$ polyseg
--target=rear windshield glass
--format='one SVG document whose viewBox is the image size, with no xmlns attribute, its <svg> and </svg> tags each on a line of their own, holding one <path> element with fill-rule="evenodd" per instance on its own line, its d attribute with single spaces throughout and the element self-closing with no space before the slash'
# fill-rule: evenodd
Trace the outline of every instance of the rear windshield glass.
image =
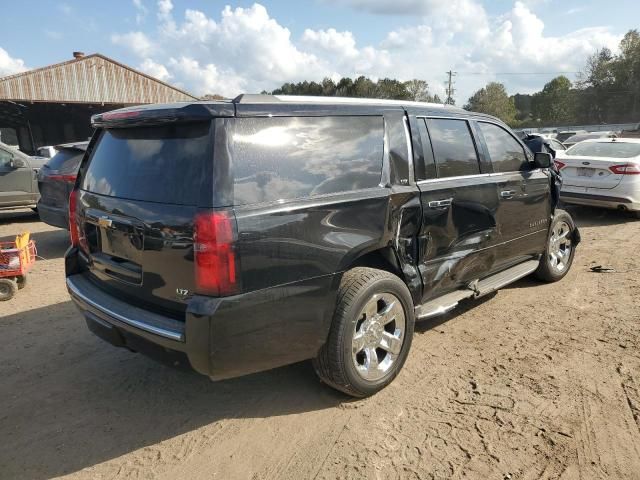
<svg viewBox="0 0 640 480">
<path fill-rule="evenodd" d="M 75 171 L 79 165 L 85 152 L 81 150 L 75 149 L 63 149 L 58 151 L 46 164 L 51 170 L 61 171 Z"/>
<path fill-rule="evenodd" d="M 640 144 L 634 143 L 612 142 L 587 142 L 577 144 L 566 151 L 565 154 L 571 156 L 590 156 L 599 157 L 622 158 L 630 158 L 640 155 Z"/>
<path fill-rule="evenodd" d="M 182 205 L 193 205 L 197 204 L 204 163 L 209 154 L 209 123 L 172 125 L 104 130 L 97 144 L 82 182 L 82 189 L 98 194 L 121 198 Z"/>
</svg>

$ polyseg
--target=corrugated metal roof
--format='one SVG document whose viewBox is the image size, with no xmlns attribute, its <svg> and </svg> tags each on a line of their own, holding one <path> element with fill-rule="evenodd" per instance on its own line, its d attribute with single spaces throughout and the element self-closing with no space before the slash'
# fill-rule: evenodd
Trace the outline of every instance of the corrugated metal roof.
<svg viewBox="0 0 640 480">
<path fill-rule="evenodd" d="M 190 101 L 197 98 L 188 93 L 120 63 L 99 54 L 92 54 L 81 58 L 5 77 L 0 79 L 0 100 L 69 103 L 141 104 L 150 103 L 168 103 L 180 101 Z"/>
</svg>

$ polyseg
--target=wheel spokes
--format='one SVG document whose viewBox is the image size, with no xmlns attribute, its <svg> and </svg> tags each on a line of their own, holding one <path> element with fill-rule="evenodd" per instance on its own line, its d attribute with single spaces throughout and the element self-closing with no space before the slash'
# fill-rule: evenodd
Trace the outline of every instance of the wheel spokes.
<svg viewBox="0 0 640 480">
<path fill-rule="evenodd" d="M 367 371 L 373 373 L 373 371 L 378 369 L 379 363 L 377 353 L 375 347 L 367 347 L 365 350 L 366 359 L 365 363 L 365 367 Z"/>
<path fill-rule="evenodd" d="M 398 301 L 392 301 L 385 306 L 379 313 L 379 321 L 382 325 L 386 325 L 390 323 L 395 320 L 398 314 L 402 314 L 402 309 Z"/>
<path fill-rule="evenodd" d="M 370 319 L 377 315 L 378 313 L 378 296 L 374 295 L 367 303 L 364 308 L 364 314 L 366 319 Z"/>
<path fill-rule="evenodd" d="M 365 345 L 365 336 L 361 328 L 354 336 L 352 342 L 352 348 L 353 354 L 356 354 L 360 352 L 364 349 Z"/>
<path fill-rule="evenodd" d="M 390 353 L 394 355 L 399 355 L 402 345 L 402 339 L 400 338 L 401 332 L 397 331 L 393 334 L 385 331 L 382 335 L 379 345 L 379 347 Z"/>
</svg>

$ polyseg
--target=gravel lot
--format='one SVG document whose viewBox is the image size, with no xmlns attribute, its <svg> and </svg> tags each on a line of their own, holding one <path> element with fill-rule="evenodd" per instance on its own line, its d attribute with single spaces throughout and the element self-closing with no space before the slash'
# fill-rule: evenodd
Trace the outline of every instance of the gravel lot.
<svg viewBox="0 0 640 480">
<path fill-rule="evenodd" d="M 63 282 L 63 259 L 68 233 L 45 225 L 31 212 L 0 213 L 0 240 L 27 229 L 33 233 L 41 256 L 26 287 L 12 301 L 0 303 L 0 472 L 0 478 L 39 479 L 61 476 L 77 479 L 148 478 L 286 478 L 365 478 L 640 479 L 640 222 L 616 212 L 577 208 L 572 211 L 581 227 L 582 241 L 571 272 L 560 284 L 544 285 L 525 279 L 482 301 L 466 304 L 452 315 L 418 325 L 412 351 L 402 373 L 391 386 L 371 399 L 353 401 L 319 384 L 308 362 L 216 384 L 197 374 L 165 367 L 141 356 L 109 346 L 91 334 L 69 300 Z M 616 273 L 591 273 L 593 265 L 613 267 Z"/>
</svg>

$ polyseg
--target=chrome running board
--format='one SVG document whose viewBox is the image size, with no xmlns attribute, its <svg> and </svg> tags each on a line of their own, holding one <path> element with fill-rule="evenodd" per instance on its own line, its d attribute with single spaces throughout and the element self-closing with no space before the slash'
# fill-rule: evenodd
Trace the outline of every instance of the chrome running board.
<svg viewBox="0 0 640 480">
<path fill-rule="evenodd" d="M 539 260 L 530 260 L 493 275 L 484 279 L 471 282 L 467 288 L 451 292 L 422 304 L 415 307 L 415 314 L 416 320 L 424 320 L 447 313 L 455 308 L 459 302 L 467 298 L 478 298 L 493 292 L 530 274 L 534 272 L 539 266 Z"/>
</svg>

